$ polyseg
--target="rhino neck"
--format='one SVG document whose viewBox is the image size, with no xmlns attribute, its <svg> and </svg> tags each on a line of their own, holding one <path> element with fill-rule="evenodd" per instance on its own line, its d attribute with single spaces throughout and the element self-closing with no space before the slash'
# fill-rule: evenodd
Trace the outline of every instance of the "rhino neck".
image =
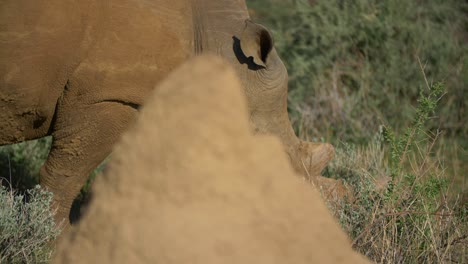
<svg viewBox="0 0 468 264">
<path fill-rule="evenodd" d="M 195 0 L 192 1 L 193 23 L 193 51 L 195 55 L 206 53 L 212 53 L 225 57 L 229 57 L 233 56 L 232 51 L 233 37 L 238 36 L 244 24 L 244 21 L 249 18 L 248 12 L 244 0 Z"/>
</svg>

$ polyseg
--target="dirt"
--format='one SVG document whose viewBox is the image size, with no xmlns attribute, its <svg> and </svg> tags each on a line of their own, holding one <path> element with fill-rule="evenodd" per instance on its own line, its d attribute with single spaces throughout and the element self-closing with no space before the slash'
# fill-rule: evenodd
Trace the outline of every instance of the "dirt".
<svg viewBox="0 0 468 264">
<path fill-rule="evenodd" d="M 329 213 L 317 191 L 294 172 L 279 140 L 271 136 L 253 136 L 249 128 L 247 107 L 240 84 L 231 68 L 219 59 L 212 57 L 202 57 L 190 61 L 171 74 L 148 98 L 134 126 L 125 134 L 115 150 L 108 169 L 93 185 L 93 198 L 82 220 L 59 243 L 54 263 L 367 263 L 366 259 L 352 250 L 349 240 Z"/>
</svg>

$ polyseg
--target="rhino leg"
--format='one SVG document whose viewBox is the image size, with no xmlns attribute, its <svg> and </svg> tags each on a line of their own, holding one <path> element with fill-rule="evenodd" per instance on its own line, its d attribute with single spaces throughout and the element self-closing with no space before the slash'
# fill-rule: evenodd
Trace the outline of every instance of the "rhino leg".
<svg viewBox="0 0 468 264">
<path fill-rule="evenodd" d="M 62 107 L 58 108 L 56 120 L 54 126 L 52 147 L 48 157 L 40 172 L 40 184 L 54 193 L 53 204 L 57 211 L 55 218 L 57 223 L 63 222 L 66 228 L 69 223 L 71 205 L 90 174 L 111 152 L 113 144 L 118 140 L 120 135 L 127 127 L 131 120 L 135 118 L 136 110 L 126 105 L 114 102 L 103 102 L 79 107 L 71 103 L 67 105 L 68 100 L 64 97 Z"/>
</svg>

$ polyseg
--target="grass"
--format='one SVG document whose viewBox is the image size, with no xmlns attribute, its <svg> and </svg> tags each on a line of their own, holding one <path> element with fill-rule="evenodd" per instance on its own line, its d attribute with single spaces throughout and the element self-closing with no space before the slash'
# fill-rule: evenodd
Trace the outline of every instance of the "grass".
<svg viewBox="0 0 468 264">
<path fill-rule="evenodd" d="M 352 240 L 354 248 L 377 263 L 466 263 L 468 254 L 468 228 L 467 224 L 468 211 L 466 199 L 459 194 L 453 195 L 440 166 L 436 161 L 431 161 L 429 166 L 420 161 L 416 163 L 417 158 L 411 154 L 407 156 L 412 162 L 413 168 L 391 178 L 387 158 L 387 147 L 383 146 L 381 140 L 375 139 L 364 147 L 357 147 L 346 145 L 340 145 L 337 149 L 337 156 L 327 170 L 327 175 L 347 176 L 347 182 L 353 189 L 354 200 L 340 205 L 331 209 Z M 430 167 L 430 172 L 427 171 L 426 166 Z"/>
<path fill-rule="evenodd" d="M 432 152 L 441 132 L 432 133 L 424 129 L 424 125 L 431 117 L 443 91 L 443 84 L 437 83 L 428 87 L 427 94 L 421 93 L 416 110 L 417 114 L 410 127 L 398 137 L 391 129 L 382 127 L 366 146 L 356 146 L 344 143 L 338 147 L 336 157 L 327 170 L 328 175 L 345 179 L 352 188 L 354 199 L 351 203 L 347 201 L 331 209 L 353 240 L 353 247 L 377 263 L 465 263 L 468 259 L 468 210 L 466 198 L 459 194 L 453 194 L 446 176 L 444 167 Z"/>
</svg>

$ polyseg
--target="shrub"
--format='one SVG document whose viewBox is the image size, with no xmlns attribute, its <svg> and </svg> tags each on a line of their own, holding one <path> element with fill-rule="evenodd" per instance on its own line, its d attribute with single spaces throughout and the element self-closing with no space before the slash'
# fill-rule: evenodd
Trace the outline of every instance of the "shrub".
<svg viewBox="0 0 468 264">
<path fill-rule="evenodd" d="M 440 103 L 440 118 L 429 122 L 430 127 L 439 127 L 454 135 L 465 135 L 468 131 L 464 121 L 464 114 L 468 100 L 464 95 L 468 86 L 466 31 L 468 17 L 465 13 L 468 9 L 468 4 L 463 1 L 455 0 L 442 1 L 438 0 L 411 1 L 393 0 L 386 1 L 368 0 L 346 1 L 340 0 L 291 1 L 253 0 L 249 4 L 254 10 L 254 18 L 269 25 L 275 36 L 276 46 L 290 73 L 289 108 L 296 130 L 304 135 L 312 134 L 336 138 L 347 142 L 362 143 L 367 141 L 382 123 L 398 128 L 407 127 L 415 114 L 413 107 L 423 83 L 417 58 L 421 60 L 429 80 L 444 80 L 448 93 Z"/>
<path fill-rule="evenodd" d="M 429 87 L 427 94 L 421 93 L 416 110 L 417 114 L 410 127 L 399 137 L 391 129 L 382 127 L 366 147 L 357 147 L 344 143 L 337 151 L 336 158 L 326 172 L 330 175 L 339 175 L 347 179 L 354 191 L 355 200 L 351 203 L 344 202 L 333 210 L 344 228 L 352 236 L 354 248 L 378 263 L 438 263 L 455 262 L 462 263 L 466 262 L 468 239 L 468 208 L 459 195 L 452 195 L 442 166 L 430 152 L 439 134 L 423 130 L 424 124 L 430 119 L 444 88 L 439 82 Z"/>
<path fill-rule="evenodd" d="M 27 195 L 21 195 L 12 191 L 8 191 L 6 187 L 0 186 L 0 263 L 47 263 L 53 251 L 53 246 L 49 242 L 55 239 L 60 234 L 60 229 L 56 227 L 50 207 L 52 199 L 52 193 L 44 190 L 37 186 L 32 189 L 27 191 Z"/>
<path fill-rule="evenodd" d="M 335 158 L 324 173 L 330 177 L 345 179 L 353 189 L 354 200 L 332 209 L 353 241 L 353 247 L 378 263 L 425 263 L 466 262 L 468 237 L 467 199 L 456 191 L 466 191 L 466 135 L 468 131 L 463 118 L 468 98 L 464 95 L 468 86 L 466 29 L 468 25 L 468 3 L 456 0 L 390 1 L 360 0 L 354 1 L 332 0 L 250 0 L 249 5 L 255 19 L 269 26 L 275 36 L 276 46 L 289 71 L 289 111 L 296 131 L 302 138 L 326 137 L 336 148 Z M 442 85 L 427 85 L 434 80 L 444 80 L 447 93 L 439 100 Z M 435 110 L 440 115 L 435 118 L 431 116 Z M 449 181 L 462 183 L 455 187 Z M 422 68 L 426 75 L 420 74 Z M 418 102 L 419 108 L 413 107 Z"/>
</svg>

